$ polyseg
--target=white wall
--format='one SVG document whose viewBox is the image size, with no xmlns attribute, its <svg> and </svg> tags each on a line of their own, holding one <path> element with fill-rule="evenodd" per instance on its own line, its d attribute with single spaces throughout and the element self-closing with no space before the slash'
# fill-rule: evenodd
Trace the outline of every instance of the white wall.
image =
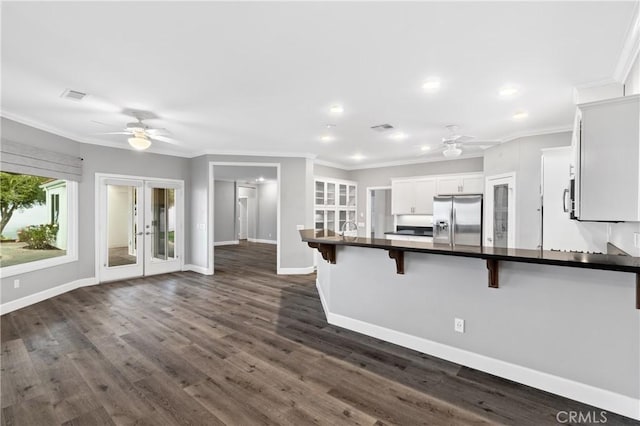
<svg viewBox="0 0 640 426">
<path fill-rule="evenodd" d="M 257 221 L 257 239 L 262 240 L 275 241 L 277 237 L 277 183 L 273 182 L 271 183 L 265 183 L 258 185 L 258 190 L 257 194 L 258 198 L 258 206 L 257 210 L 258 214 Z"/>
<path fill-rule="evenodd" d="M 571 132 L 566 132 L 552 134 L 524 137 L 489 148 L 485 151 L 484 162 L 484 169 L 485 177 L 511 172 L 516 172 L 516 235 L 515 247 L 525 249 L 536 249 L 540 243 L 541 230 L 540 201 L 541 165 L 541 149 L 562 146 L 567 146 L 571 144 Z M 560 185 L 568 185 L 568 182 L 559 182 Z"/>
</svg>

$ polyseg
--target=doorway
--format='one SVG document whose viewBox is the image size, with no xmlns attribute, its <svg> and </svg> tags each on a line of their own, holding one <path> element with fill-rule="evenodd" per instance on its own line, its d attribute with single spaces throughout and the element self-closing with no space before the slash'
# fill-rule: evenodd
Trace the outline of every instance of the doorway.
<svg viewBox="0 0 640 426">
<path fill-rule="evenodd" d="M 98 276 L 101 282 L 172 272 L 182 269 L 183 225 L 183 182 L 142 178 L 105 175 L 97 175 L 97 228 L 99 232 L 96 251 Z"/>
<path fill-rule="evenodd" d="M 391 212 L 391 187 L 367 187 L 366 236 L 370 238 L 385 238 L 385 232 L 394 231 L 394 218 Z"/>
<path fill-rule="evenodd" d="M 485 220 L 484 245 L 488 247 L 509 248 L 515 248 L 516 240 L 516 201 L 515 172 L 488 177 L 486 179 L 485 202 L 486 209 Z"/>
<path fill-rule="evenodd" d="M 250 254 L 254 253 L 253 260 L 261 262 L 263 266 L 276 272 L 280 272 L 280 163 L 262 163 L 210 162 L 209 175 L 209 222 L 212 226 L 208 235 L 208 258 L 207 273 L 211 274 L 216 273 L 215 268 L 216 258 L 232 259 L 235 265 L 249 268 L 253 266 L 251 260 L 244 266 L 243 261 L 252 258 Z"/>
</svg>

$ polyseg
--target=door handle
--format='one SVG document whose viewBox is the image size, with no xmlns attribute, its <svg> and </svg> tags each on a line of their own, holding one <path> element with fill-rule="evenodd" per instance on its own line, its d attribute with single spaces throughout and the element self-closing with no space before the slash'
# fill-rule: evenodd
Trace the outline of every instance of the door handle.
<svg viewBox="0 0 640 426">
<path fill-rule="evenodd" d="M 145 235 L 144 234 L 144 232 L 139 232 L 134 235 L 139 236 Z"/>
<path fill-rule="evenodd" d="M 569 192 L 569 189 L 564 189 L 562 196 L 562 200 L 563 210 L 565 213 L 569 213 L 569 211 L 566 204 L 567 196 Z"/>
<path fill-rule="evenodd" d="M 146 232 L 145 235 L 152 235 L 155 233 L 151 232 Z"/>
</svg>

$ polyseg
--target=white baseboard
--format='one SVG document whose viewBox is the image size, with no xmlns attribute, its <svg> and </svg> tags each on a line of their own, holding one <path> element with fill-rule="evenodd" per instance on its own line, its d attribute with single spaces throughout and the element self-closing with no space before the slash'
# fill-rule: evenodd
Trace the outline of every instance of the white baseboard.
<svg viewBox="0 0 640 426">
<path fill-rule="evenodd" d="M 2 315 L 32 305 L 78 288 L 98 284 L 98 279 L 94 277 L 77 280 L 35 293 L 0 305 L 0 315 Z"/>
<path fill-rule="evenodd" d="M 239 240 L 233 240 L 231 241 L 222 241 L 214 242 L 214 246 L 220 246 L 231 245 L 235 245 L 239 244 Z"/>
<path fill-rule="evenodd" d="M 199 273 L 205 275 L 214 275 L 214 271 L 209 268 L 195 265 L 191 264 L 186 264 L 182 266 L 182 271 L 191 271 Z"/>
<path fill-rule="evenodd" d="M 321 288 L 320 287 L 318 279 L 316 279 L 316 285 L 320 299 L 323 310 L 328 321 L 328 316 L 329 312 L 328 308 L 328 304 L 326 300 L 323 292 Z"/>
<path fill-rule="evenodd" d="M 514 381 L 529 386 L 549 392 L 635 419 L 640 421 L 640 400 L 624 395 L 532 369 L 475 353 L 394 330 L 341 315 L 329 312 L 324 295 L 316 279 L 316 284 L 328 323 L 348 329 L 430 355 Z"/>
<path fill-rule="evenodd" d="M 248 238 L 248 241 L 250 242 L 261 243 L 277 245 L 277 241 L 276 240 L 260 239 Z"/>
<path fill-rule="evenodd" d="M 279 275 L 304 275 L 312 273 L 315 271 L 315 268 L 312 266 L 308 267 L 300 268 L 278 268 L 277 273 Z"/>
</svg>

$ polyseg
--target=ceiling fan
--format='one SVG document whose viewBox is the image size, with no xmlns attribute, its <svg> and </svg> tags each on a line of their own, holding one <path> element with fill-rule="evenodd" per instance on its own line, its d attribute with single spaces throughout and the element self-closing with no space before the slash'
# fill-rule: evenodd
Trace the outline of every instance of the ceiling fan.
<svg viewBox="0 0 640 426">
<path fill-rule="evenodd" d="M 138 121 L 131 122 L 126 124 L 125 128 L 121 131 L 107 132 L 98 134 L 105 135 L 117 134 L 130 135 L 128 142 L 130 146 L 137 150 L 145 150 L 151 146 L 151 140 L 159 141 L 171 144 L 179 144 L 175 140 L 169 137 L 170 133 L 167 129 L 150 127 L 144 123 L 142 117 L 134 114 L 134 118 Z M 101 124 L 105 123 L 95 122 Z"/>
<path fill-rule="evenodd" d="M 442 138 L 443 148 L 442 154 L 448 158 L 461 156 L 462 152 L 461 146 L 464 144 L 470 144 L 478 146 L 484 146 L 497 144 L 497 141 L 475 141 L 475 137 L 461 134 L 458 133 L 458 125 L 448 125 L 445 126 L 449 133 L 448 135 Z"/>
</svg>

